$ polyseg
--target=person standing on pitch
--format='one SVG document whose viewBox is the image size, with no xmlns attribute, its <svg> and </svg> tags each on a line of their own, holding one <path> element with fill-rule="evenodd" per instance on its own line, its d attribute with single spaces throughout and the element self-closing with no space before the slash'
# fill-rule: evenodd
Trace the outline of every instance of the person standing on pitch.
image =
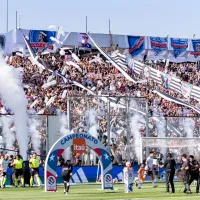
<svg viewBox="0 0 200 200">
<path fill-rule="evenodd" d="M 185 188 L 184 189 L 184 193 L 188 194 L 192 194 L 191 193 L 189 182 L 189 175 L 190 177 L 189 170 L 189 162 L 188 162 L 186 154 L 183 154 L 181 157 L 182 163 L 181 168 L 178 170 L 181 171 L 183 179 L 182 177 L 182 180 Z"/>
<path fill-rule="evenodd" d="M 172 157 L 172 154 L 170 153 L 167 154 L 167 159 L 165 161 L 163 165 L 160 165 L 161 169 L 163 167 L 165 168 L 166 176 L 166 193 L 167 193 L 171 192 L 169 190 L 169 183 L 171 186 L 172 193 L 175 193 L 175 189 L 173 180 L 174 178 L 176 166 L 176 162 L 175 161 Z"/>
<path fill-rule="evenodd" d="M 12 164 L 13 168 L 14 166 L 15 178 L 15 187 L 18 187 L 18 179 L 20 176 L 21 180 L 21 186 L 24 187 L 24 182 L 23 167 L 23 161 L 20 156 L 21 155 L 16 155 L 16 158 L 15 158 L 13 163 Z"/>
<path fill-rule="evenodd" d="M 36 176 L 36 179 L 39 187 L 41 186 L 41 182 L 39 176 L 39 159 L 37 157 L 36 153 L 33 153 L 32 157 L 29 161 L 30 172 L 31 176 L 30 181 L 30 187 L 33 187 L 34 176 Z"/>
<path fill-rule="evenodd" d="M 9 157 L 7 153 L 4 157 L 4 159 L 2 161 L 2 168 L 3 172 L 1 182 L 1 188 L 4 188 L 5 186 L 7 174 L 7 171 L 9 163 Z"/>
<path fill-rule="evenodd" d="M 150 176 L 152 181 L 152 185 L 154 189 L 156 187 L 155 182 L 155 177 L 153 171 L 153 167 L 154 153 L 155 152 L 151 151 L 149 156 L 146 161 L 145 171 L 147 171 L 144 177 L 144 179 L 148 176 Z"/>
<path fill-rule="evenodd" d="M 190 173 L 189 180 L 189 185 L 191 185 L 191 183 L 195 180 L 197 181 L 196 186 L 196 193 L 199 194 L 200 194 L 199 191 L 199 165 L 198 161 L 195 160 L 193 155 L 190 155 L 189 158 L 189 175 Z"/>
<path fill-rule="evenodd" d="M 72 173 L 73 167 L 69 159 L 68 161 L 67 159 L 66 163 L 63 164 L 62 169 L 62 175 L 64 182 L 64 194 L 68 195 L 69 194 L 70 180 Z"/>
</svg>

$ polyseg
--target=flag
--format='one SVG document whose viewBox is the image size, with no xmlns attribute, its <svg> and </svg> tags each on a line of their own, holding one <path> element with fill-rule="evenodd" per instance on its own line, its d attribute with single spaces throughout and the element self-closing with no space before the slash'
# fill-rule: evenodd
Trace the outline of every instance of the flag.
<svg viewBox="0 0 200 200">
<path fill-rule="evenodd" d="M 126 71 L 121 68 L 111 57 L 107 55 L 105 51 L 97 44 L 96 43 L 89 34 L 87 34 L 90 39 L 95 46 L 100 52 L 103 56 L 105 56 L 106 59 L 111 63 L 112 63 L 112 65 L 118 69 L 123 75 L 126 79 L 134 83 L 136 83 L 136 82 L 131 76 L 126 73 Z"/>
<path fill-rule="evenodd" d="M 36 55 L 34 51 L 29 42 L 23 33 L 22 32 L 24 40 L 28 49 L 32 60 L 39 68 L 46 69 L 47 67 L 44 61 L 37 56 Z"/>
<path fill-rule="evenodd" d="M 134 60 L 131 58 L 127 58 L 127 63 L 128 67 L 132 73 L 133 71 L 134 73 Z"/>
<path fill-rule="evenodd" d="M 56 76 L 58 73 L 58 71 L 56 69 L 54 72 L 53 70 L 52 76 Z"/>
</svg>

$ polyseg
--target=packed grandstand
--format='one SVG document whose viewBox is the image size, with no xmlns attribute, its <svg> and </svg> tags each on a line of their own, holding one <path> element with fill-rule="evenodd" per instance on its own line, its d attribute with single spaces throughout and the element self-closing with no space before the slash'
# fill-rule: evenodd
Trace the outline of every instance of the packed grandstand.
<svg viewBox="0 0 200 200">
<path fill-rule="evenodd" d="M 134 128 L 131 124 L 131 116 L 136 113 L 141 117 L 136 123 L 141 125 L 137 127 L 141 137 L 168 137 L 172 138 L 185 137 L 194 137 L 198 138 L 200 135 L 200 120 L 199 116 L 200 104 L 198 100 L 198 95 L 193 90 L 197 89 L 200 84 L 200 65 L 196 62 L 173 63 L 166 60 L 146 61 L 145 59 L 136 61 L 124 54 L 124 49 L 120 49 L 116 46 L 112 48 L 107 48 L 103 50 L 109 56 L 112 61 L 110 61 L 95 48 L 90 51 L 87 51 L 90 46 L 82 46 L 87 49 L 79 49 L 79 53 L 72 48 L 59 48 L 54 52 L 41 52 L 37 54 L 45 65 L 42 69 L 28 56 L 24 55 L 20 52 L 13 52 L 8 55 L 4 54 L 4 59 L 7 64 L 19 69 L 21 73 L 21 79 L 28 101 L 27 111 L 31 118 L 33 116 L 41 122 L 37 129 L 40 136 L 40 153 L 45 159 L 48 136 L 47 131 L 47 120 L 48 116 L 65 114 L 70 116 L 70 124 L 68 128 L 74 132 L 88 132 L 92 124 L 88 123 L 87 112 L 92 109 L 95 111 L 95 119 L 97 126 L 97 137 L 101 140 L 103 144 L 109 148 L 113 159 L 113 164 L 123 165 L 128 153 L 133 163 L 139 159 L 134 146 L 136 145 L 135 140 Z M 1 118 L 9 116 L 12 120 L 12 110 L 6 107 L 3 100 L 0 100 L 0 110 Z M 110 111 L 110 121 L 108 121 L 108 113 L 107 104 L 108 98 L 114 98 L 115 104 L 120 106 L 111 106 Z M 86 159 L 72 153 L 72 158 L 77 160 L 77 164 L 87 165 Z M 172 148 L 178 159 L 181 154 L 183 148 Z M 18 150 L 18 143 L 15 137 L 11 150 Z M 190 87 L 190 92 L 184 92 L 184 83 Z M 10 123 L 10 129 L 15 136 L 14 123 Z M 34 149 L 30 136 L 29 150 L 30 152 Z M 198 155 L 200 150 L 197 144 L 194 154 Z M 115 62 L 123 71 L 119 70 L 112 62 Z M 3 125 L 0 132 L 3 142 Z M 97 160 L 93 160 L 88 164 L 96 164 Z M 146 149 L 144 147 L 143 152 L 145 158 Z M 127 78 L 124 74 L 128 75 L 133 81 Z M 2 148 L 6 146 L 2 141 Z M 160 152 L 155 146 L 154 150 Z M 173 143 L 178 143 L 175 139 Z"/>
</svg>

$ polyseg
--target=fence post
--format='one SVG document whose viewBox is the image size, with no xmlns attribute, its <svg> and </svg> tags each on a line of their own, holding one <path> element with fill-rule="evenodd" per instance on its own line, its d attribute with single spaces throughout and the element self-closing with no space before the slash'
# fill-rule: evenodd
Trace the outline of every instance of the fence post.
<svg viewBox="0 0 200 200">
<path fill-rule="evenodd" d="M 108 150 L 110 153 L 110 101 L 107 97 L 107 132 L 108 146 Z"/>
<path fill-rule="evenodd" d="M 48 117 L 50 117 L 46 115 L 46 133 L 47 137 L 46 142 L 46 156 L 49 150 L 49 141 L 48 128 Z"/>
<path fill-rule="evenodd" d="M 90 165 L 90 150 L 88 146 L 87 149 L 88 147 L 87 156 L 87 165 Z M 89 133 L 90 126 L 89 122 L 89 118 L 88 115 L 86 120 L 87 126 L 87 133 Z M 87 113 L 89 113 L 90 108 L 89 104 L 88 97 L 86 99 Z"/>
<path fill-rule="evenodd" d="M 143 152 L 142 141 L 142 137 L 140 137 L 140 145 L 139 143 L 140 149 L 140 163 L 144 163 L 143 162 Z M 139 158 L 138 157 L 138 162 L 139 162 Z M 138 163 L 138 164 L 139 164 L 139 163 Z"/>
<path fill-rule="evenodd" d="M 70 97 L 68 97 L 67 100 L 67 125 L 69 130 L 71 130 L 71 126 L 70 117 L 71 115 L 70 110 L 70 106 L 71 100 L 70 102 Z"/>
<path fill-rule="evenodd" d="M 129 110 L 129 98 L 127 95 L 126 102 L 126 112 L 127 126 L 127 145 L 128 155 L 127 160 L 131 161 L 130 160 L 130 130 L 129 117 L 129 113 L 130 115 Z"/>
<path fill-rule="evenodd" d="M 149 116 L 148 103 L 148 99 L 146 99 L 146 137 L 149 137 Z M 146 147 L 146 159 L 149 155 L 149 147 Z"/>
<path fill-rule="evenodd" d="M 168 122 L 166 121 L 168 121 L 166 116 L 165 121 L 165 137 L 167 137 L 167 126 Z"/>
</svg>

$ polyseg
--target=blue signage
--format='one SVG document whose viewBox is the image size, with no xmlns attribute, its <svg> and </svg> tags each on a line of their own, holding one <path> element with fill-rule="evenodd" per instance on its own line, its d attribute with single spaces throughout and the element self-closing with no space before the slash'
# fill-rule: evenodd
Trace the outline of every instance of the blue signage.
<svg viewBox="0 0 200 200">
<path fill-rule="evenodd" d="M 166 37 L 161 38 L 163 37 L 150 37 L 150 41 L 151 49 L 155 52 L 155 56 L 156 56 L 162 52 L 168 50 L 168 38 Z"/>
<path fill-rule="evenodd" d="M 145 49 L 145 37 L 143 36 L 128 36 L 129 52 L 133 57 L 142 54 Z"/>
<path fill-rule="evenodd" d="M 179 39 L 171 38 L 171 46 L 174 51 L 174 57 L 176 58 L 186 51 L 187 51 L 188 45 L 188 39 L 183 39 L 177 38 Z"/>
</svg>

